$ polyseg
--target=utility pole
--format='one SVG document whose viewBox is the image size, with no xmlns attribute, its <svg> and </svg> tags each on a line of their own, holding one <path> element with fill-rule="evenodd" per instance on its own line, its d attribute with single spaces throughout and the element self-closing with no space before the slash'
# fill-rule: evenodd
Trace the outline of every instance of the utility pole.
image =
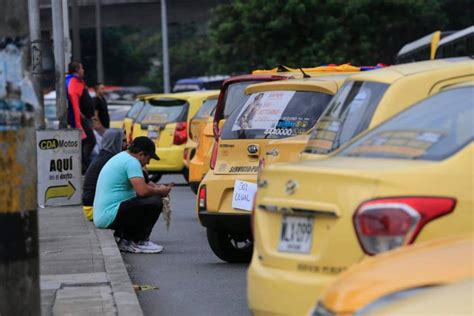
<svg viewBox="0 0 474 316">
<path fill-rule="evenodd" d="M 2 73 L 2 79 L 0 83 L 0 101 L 5 101 L 6 106 L 1 109 L 10 119 L 0 119 L 0 180 L 0 237 L 0 315 L 41 315 L 39 271 L 38 223 L 36 196 L 36 154 L 34 113 L 22 106 L 14 110 L 7 105 L 11 102 L 18 105 L 22 105 L 20 98 L 20 85 L 29 55 L 30 45 L 22 45 L 29 32 L 28 0 L 1 0 L 0 5 L 0 52 L 8 55 L 11 62 L 13 58 L 15 63 L 10 63 L 9 74 Z M 5 46 L 4 39 L 9 39 L 9 44 Z M 7 83 L 9 89 L 4 89 Z"/>
<path fill-rule="evenodd" d="M 65 66 L 64 43 L 63 16 L 62 1 L 51 1 L 52 5 L 53 39 L 55 66 L 56 90 L 56 100 L 57 116 L 59 120 L 59 128 L 62 129 L 67 128 L 67 115 L 65 81 Z"/>
<path fill-rule="evenodd" d="M 36 127 L 40 129 L 45 129 L 44 99 L 41 88 L 42 70 L 42 52 L 41 33 L 40 22 L 39 5 L 38 0 L 28 0 L 29 25 L 30 33 L 31 73 L 32 81 L 39 104 L 36 117 Z"/>
<path fill-rule="evenodd" d="M 102 49 L 102 44 L 101 23 L 101 17 L 100 0 L 96 0 L 95 4 L 96 6 L 95 14 L 96 20 L 96 40 L 97 46 L 96 44 L 97 50 L 97 81 L 102 82 L 104 82 L 103 56 Z"/>
<path fill-rule="evenodd" d="M 67 67 L 71 60 L 72 55 L 71 48 L 71 47 L 69 20 L 68 0 L 62 0 L 63 18 L 64 43 L 65 47 L 65 69 L 67 69 Z"/>
<path fill-rule="evenodd" d="M 77 2 L 79 0 L 72 0 L 72 26 L 73 48 L 73 59 L 79 61 L 81 60 L 80 43 L 80 31 L 79 16 L 79 12 Z"/>
<path fill-rule="evenodd" d="M 170 74 L 169 67 L 168 44 L 168 36 L 167 19 L 166 4 L 166 0 L 161 0 L 161 15 L 162 35 L 162 39 L 163 61 L 163 75 L 164 93 L 170 93 Z"/>
</svg>

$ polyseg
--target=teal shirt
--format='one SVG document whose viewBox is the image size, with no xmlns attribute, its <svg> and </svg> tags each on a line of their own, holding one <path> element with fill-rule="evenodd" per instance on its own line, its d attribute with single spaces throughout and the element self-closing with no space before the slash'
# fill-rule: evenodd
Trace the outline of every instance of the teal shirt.
<svg viewBox="0 0 474 316">
<path fill-rule="evenodd" d="M 110 159 L 104 166 L 100 172 L 96 188 L 96 192 L 93 207 L 93 219 L 96 227 L 103 228 L 109 227 L 115 219 L 121 202 L 128 200 L 136 196 L 136 193 L 129 179 L 135 177 L 139 177 L 143 178 L 143 172 L 139 161 L 127 152 L 121 152 Z"/>
</svg>

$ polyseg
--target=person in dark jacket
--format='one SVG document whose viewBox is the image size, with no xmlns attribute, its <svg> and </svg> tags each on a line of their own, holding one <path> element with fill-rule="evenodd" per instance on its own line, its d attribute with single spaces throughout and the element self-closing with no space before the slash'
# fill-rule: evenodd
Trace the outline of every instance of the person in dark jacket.
<svg viewBox="0 0 474 316">
<path fill-rule="evenodd" d="M 105 98 L 104 85 L 100 82 L 95 85 L 94 90 L 95 88 L 96 95 L 94 98 L 95 115 L 99 118 L 99 120 L 103 127 L 107 129 L 110 128 L 110 116 L 109 116 L 107 100 Z"/>
<path fill-rule="evenodd" d="M 84 215 L 90 220 L 92 220 L 93 212 L 92 208 L 95 196 L 97 182 L 100 172 L 109 159 L 113 157 L 116 154 L 126 149 L 127 145 L 126 137 L 124 131 L 121 129 L 108 129 L 104 134 L 102 140 L 102 148 L 97 156 L 89 166 L 86 172 L 84 181 L 82 199 Z"/>
</svg>

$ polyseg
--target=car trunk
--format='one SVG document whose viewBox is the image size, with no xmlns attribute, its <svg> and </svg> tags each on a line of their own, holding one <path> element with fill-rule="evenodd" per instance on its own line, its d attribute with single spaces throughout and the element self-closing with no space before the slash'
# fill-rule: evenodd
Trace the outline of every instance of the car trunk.
<svg viewBox="0 0 474 316">
<path fill-rule="evenodd" d="M 136 126 L 139 125 L 140 129 L 136 135 L 141 136 L 147 136 L 155 142 L 159 148 L 170 147 L 173 145 L 176 128 L 179 122 L 186 122 L 189 105 L 186 101 L 178 99 L 168 99 L 149 100 L 138 117 Z"/>
<path fill-rule="evenodd" d="M 352 221 L 353 213 L 364 198 L 373 196 L 379 171 L 375 170 L 362 173 L 357 170 L 357 161 L 350 166 L 347 160 L 332 160 L 325 169 L 324 165 L 329 161 L 320 161 L 316 168 L 307 167 L 315 162 L 301 162 L 295 165 L 283 165 L 264 171 L 260 181 L 267 181 L 267 187 L 258 191 L 257 210 L 255 214 L 257 247 L 263 265 L 288 270 L 326 274 L 337 274 L 362 258 L 363 254 L 353 228 Z M 325 185 L 313 186 L 316 181 Z"/>
</svg>

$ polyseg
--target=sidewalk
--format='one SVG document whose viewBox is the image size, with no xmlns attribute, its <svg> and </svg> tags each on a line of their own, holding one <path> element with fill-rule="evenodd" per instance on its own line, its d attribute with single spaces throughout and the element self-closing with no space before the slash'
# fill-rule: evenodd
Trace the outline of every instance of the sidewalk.
<svg viewBox="0 0 474 316">
<path fill-rule="evenodd" d="M 142 311 L 121 256 L 114 239 L 112 231 L 95 229 L 94 224 L 88 221 L 83 217 L 81 205 L 71 207 L 49 207 L 39 210 L 39 228 L 42 316 L 55 315 L 143 315 Z"/>
</svg>

